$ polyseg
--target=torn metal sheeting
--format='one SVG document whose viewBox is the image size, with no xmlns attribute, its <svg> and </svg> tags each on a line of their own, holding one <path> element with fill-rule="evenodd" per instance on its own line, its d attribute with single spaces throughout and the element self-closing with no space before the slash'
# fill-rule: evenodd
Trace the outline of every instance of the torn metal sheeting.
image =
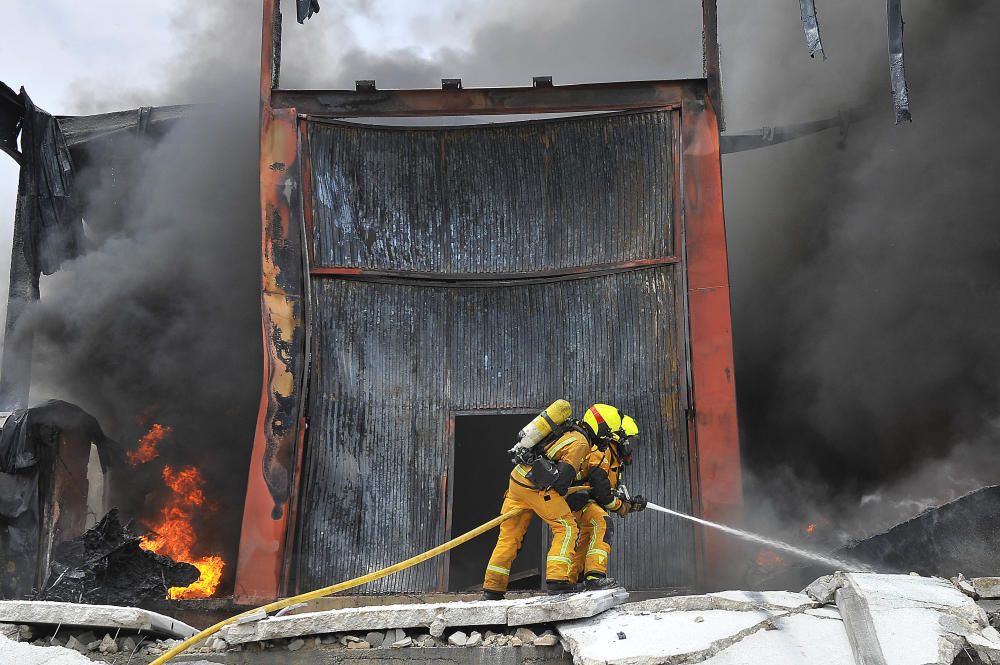
<svg viewBox="0 0 1000 665">
<path fill-rule="evenodd" d="M 20 95 L 16 93 L 8 86 L 0 82 L 0 149 L 7 153 L 20 164 L 21 155 L 17 145 L 17 139 L 25 113 L 25 107 Z"/>
<path fill-rule="evenodd" d="M 896 124 L 906 121 L 912 121 L 909 104 L 908 89 L 905 73 L 903 38 L 904 24 L 901 11 L 901 0 L 887 0 L 889 67 L 893 100 L 896 116 Z"/>
<path fill-rule="evenodd" d="M 297 16 L 297 20 L 300 24 L 304 23 L 307 19 L 311 18 L 314 13 L 318 13 L 320 10 L 319 0 L 297 0 L 296 4 Z"/>
<path fill-rule="evenodd" d="M 814 57 L 818 53 L 822 55 L 824 60 L 827 58 L 823 47 L 815 4 L 815 0 L 800 0 L 800 14 L 807 47 L 810 57 Z"/>
</svg>

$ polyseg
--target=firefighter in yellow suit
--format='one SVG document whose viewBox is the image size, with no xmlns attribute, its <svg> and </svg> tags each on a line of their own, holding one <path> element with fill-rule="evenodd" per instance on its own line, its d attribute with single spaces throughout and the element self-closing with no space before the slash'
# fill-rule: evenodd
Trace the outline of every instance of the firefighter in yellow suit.
<svg viewBox="0 0 1000 665">
<path fill-rule="evenodd" d="M 570 485 L 577 479 L 580 468 L 598 437 L 597 430 L 584 426 L 571 428 L 560 436 L 543 446 L 543 453 L 535 465 L 519 464 L 512 471 L 502 507 L 502 514 L 521 507 L 529 510 L 502 523 L 497 543 L 488 563 L 483 585 L 483 598 L 487 600 L 502 600 L 507 588 L 511 566 L 521 546 L 523 538 L 534 515 L 538 515 L 551 529 L 553 537 L 546 559 L 546 585 L 549 591 L 557 593 L 571 591 L 576 587 L 571 577 L 572 562 L 579 534 L 579 527 L 564 497 Z M 547 468 L 554 473 L 547 476 L 540 472 Z"/>
<path fill-rule="evenodd" d="M 607 577 L 608 562 L 611 550 L 609 542 L 614 530 L 608 514 L 612 511 L 621 517 L 645 509 L 646 501 L 642 496 L 626 499 L 616 495 L 625 467 L 632 462 L 632 444 L 637 440 L 639 432 L 637 425 L 629 415 L 620 417 L 621 427 L 614 432 L 614 437 L 600 439 L 586 458 L 580 472 L 578 482 L 589 485 L 590 491 L 569 494 L 568 500 L 581 531 L 575 553 L 570 579 L 577 582 L 582 570 L 584 587 L 590 590 L 618 587 L 616 580 Z M 599 416 L 606 422 L 615 420 L 598 410 L 585 414 L 584 421 L 596 421 Z"/>
</svg>

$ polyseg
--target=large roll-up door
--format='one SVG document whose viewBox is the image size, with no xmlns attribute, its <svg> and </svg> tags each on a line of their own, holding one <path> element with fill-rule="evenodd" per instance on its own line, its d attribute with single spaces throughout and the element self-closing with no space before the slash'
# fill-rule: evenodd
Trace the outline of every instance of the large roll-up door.
<svg viewBox="0 0 1000 665">
<path fill-rule="evenodd" d="M 454 413 L 543 407 L 558 396 L 570 399 L 578 413 L 591 401 L 613 402 L 635 417 L 643 432 L 637 463 L 628 476 L 629 486 L 680 510 L 691 511 L 691 482 L 685 417 L 687 378 L 683 269 L 677 255 L 675 147 L 677 112 L 657 111 L 457 128 L 386 128 L 327 122 L 306 123 L 312 285 L 310 311 L 312 346 L 309 417 L 296 545 L 298 586 L 312 588 L 374 570 L 436 545 L 449 537 L 449 490 Z M 618 523 L 611 571 L 633 589 L 688 585 L 694 576 L 694 547 L 690 529 L 682 523 L 642 515 Z M 431 562 L 373 584 L 367 591 L 422 591 L 442 587 L 442 565 Z"/>
</svg>

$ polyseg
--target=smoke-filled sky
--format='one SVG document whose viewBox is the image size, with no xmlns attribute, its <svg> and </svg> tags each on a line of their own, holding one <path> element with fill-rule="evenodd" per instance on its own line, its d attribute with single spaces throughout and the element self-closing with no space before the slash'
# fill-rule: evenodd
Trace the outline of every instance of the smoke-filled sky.
<svg viewBox="0 0 1000 665">
<path fill-rule="evenodd" d="M 882 112 L 852 127 L 844 150 L 830 133 L 724 160 L 742 441 L 748 463 L 749 513 L 792 525 L 812 512 L 824 514 L 854 536 L 913 514 L 922 506 L 997 480 L 996 431 L 1000 416 L 1000 353 L 993 339 L 1000 328 L 1000 225 L 996 224 L 998 148 L 993 119 L 998 64 L 990 52 L 1000 7 L 986 0 L 951 3 L 911 0 L 903 5 L 914 124 L 894 127 L 886 60 L 884 5 L 863 0 L 816 0 L 829 61 L 808 58 L 794 2 L 722 0 L 720 10 L 726 121 L 730 131 L 815 119 L 855 105 L 876 105 Z M 322 11 L 304 26 L 294 25 L 292 4 L 286 7 L 283 87 L 351 87 L 356 78 L 376 78 L 382 87 L 433 87 L 441 77 L 461 76 L 468 85 L 525 84 L 534 75 L 553 75 L 557 83 L 698 76 L 701 68 L 698 0 L 440 1 L 432 4 L 392 0 L 324 0 Z M 9 34 L 0 53 L 0 78 L 13 87 L 25 85 L 38 105 L 53 113 L 75 114 L 255 94 L 259 22 L 258 3 L 241 0 L 135 4 L 60 0 L 7 8 Z M 7 256 L 17 172 L 5 158 L 0 166 L 0 253 Z M 786 504 L 767 498 L 791 495 L 797 499 Z"/>
</svg>

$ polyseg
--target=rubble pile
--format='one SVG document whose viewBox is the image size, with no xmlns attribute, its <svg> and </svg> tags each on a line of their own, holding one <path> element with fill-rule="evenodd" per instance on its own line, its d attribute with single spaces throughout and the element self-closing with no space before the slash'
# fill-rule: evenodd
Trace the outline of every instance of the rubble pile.
<svg viewBox="0 0 1000 665">
<path fill-rule="evenodd" d="M 232 645 L 218 637 L 210 637 L 200 646 L 190 649 L 191 653 L 206 653 L 230 651 L 250 653 L 277 649 L 291 651 L 319 649 L 340 650 L 353 650 L 452 647 L 494 647 L 555 646 L 561 644 L 553 626 L 532 628 L 520 627 L 515 629 L 500 627 L 480 631 L 468 629 L 447 629 L 434 636 L 428 628 L 404 630 L 398 629 L 352 633 L 333 633 L 276 639 Z M 142 655 L 158 655 L 177 644 L 180 640 L 159 640 L 149 644 L 138 653 Z"/>
<path fill-rule="evenodd" d="M 99 603 L 117 605 L 137 605 L 148 599 L 166 597 L 169 587 L 186 587 L 200 577 L 198 569 L 187 563 L 178 562 L 140 548 L 141 537 L 131 532 L 129 526 L 121 523 L 116 509 L 112 509 L 106 516 L 80 537 L 62 543 L 56 548 L 45 585 L 37 594 L 36 599 L 80 603 Z"/>
<path fill-rule="evenodd" d="M 449 663 L 522 662 L 585 665 L 679 665 L 698 662 L 708 665 L 743 665 L 747 663 L 846 665 L 947 665 L 960 662 L 1000 665 L 1000 634 L 995 625 L 1000 617 L 1000 577 L 945 580 L 913 574 L 838 573 L 817 579 L 801 593 L 732 591 L 629 602 L 621 590 L 489 602 L 479 601 L 369 606 L 268 617 L 261 615 L 230 626 L 189 650 L 187 657 L 210 663 L 355 663 L 391 660 Z M 163 616 L 129 608 L 40 603 L 25 610 L 22 602 L 0 602 L 0 644 L 0 662 L 79 664 L 96 661 L 146 663 L 170 649 L 196 630 Z"/>
</svg>

